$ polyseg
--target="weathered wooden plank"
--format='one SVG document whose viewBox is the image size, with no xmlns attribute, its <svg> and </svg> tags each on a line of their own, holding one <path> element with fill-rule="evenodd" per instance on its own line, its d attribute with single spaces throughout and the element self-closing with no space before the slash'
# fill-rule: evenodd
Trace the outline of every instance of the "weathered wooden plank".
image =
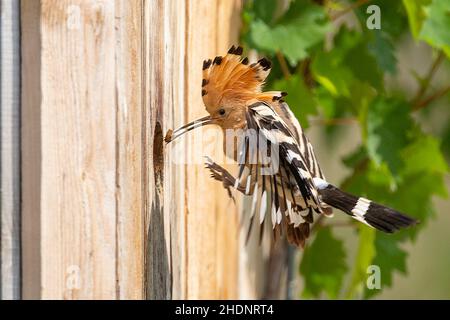
<svg viewBox="0 0 450 320">
<path fill-rule="evenodd" d="M 184 148 L 176 152 L 166 149 L 162 140 L 164 132 L 204 113 L 200 90 L 202 59 L 224 52 L 238 33 L 232 18 L 239 9 L 240 1 L 186 2 L 182 0 L 134 1 L 68 0 L 24 0 L 22 4 L 23 52 L 23 109 L 22 148 L 26 159 L 23 163 L 23 220 L 24 268 L 23 289 L 25 298 L 64 298 L 68 299 L 113 298 L 236 298 L 238 232 L 236 210 L 221 186 L 211 181 L 202 164 L 185 166 L 175 164 L 187 156 Z M 218 150 L 221 154 L 221 143 L 217 142 Z"/>
<path fill-rule="evenodd" d="M 118 299 L 142 299 L 144 295 L 144 238 L 145 240 L 143 195 L 142 188 L 143 184 L 142 169 L 143 146 L 142 142 L 143 132 L 142 128 L 143 102 L 143 75 L 142 70 L 143 56 L 142 45 L 143 29 L 142 20 L 144 7 L 142 0 L 116 0 L 116 81 L 117 103 L 117 164 L 116 168 L 117 188 L 117 271 Z"/>
<path fill-rule="evenodd" d="M 211 180 L 201 161 L 199 165 L 188 165 L 186 169 L 186 233 L 187 249 L 189 253 L 187 257 L 187 283 L 186 298 L 229 298 L 236 297 L 237 293 L 236 289 L 238 238 L 236 213 L 237 209 L 229 199 L 221 185 Z M 210 58 L 218 54 L 223 54 L 231 44 L 236 43 L 237 31 L 229 19 L 229 13 L 239 7 L 240 1 L 187 1 L 187 41 L 186 45 L 187 57 L 186 92 L 187 120 L 194 120 L 206 114 L 201 97 L 201 68 L 203 59 Z M 212 140 L 213 152 L 217 157 L 222 151 L 222 140 Z M 198 154 L 197 162 L 201 157 L 205 154 Z M 189 152 L 201 152 L 198 150 L 189 150 Z"/>
<path fill-rule="evenodd" d="M 147 235 L 146 243 L 146 280 L 147 298 L 154 299 L 170 299 L 171 295 L 170 259 L 169 240 L 170 235 L 167 231 L 168 222 L 166 218 L 164 203 L 164 186 L 163 181 L 164 171 L 163 146 L 162 138 L 164 121 L 162 112 L 166 104 L 164 100 L 166 77 L 171 77 L 165 72 L 166 60 L 164 42 L 164 23 L 166 6 L 164 1 L 147 1 L 145 9 L 145 25 L 144 29 L 146 33 L 144 37 L 145 45 L 145 59 L 146 63 L 144 71 L 145 77 L 145 88 L 144 93 L 146 100 L 144 118 L 146 119 L 145 126 L 146 133 L 144 137 L 144 144 L 146 149 L 145 166 L 146 170 L 144 184 L 146 199 L 146 206 L 145 223 Z"/>
<path fill-rule="evenodd" d="M 1 75 L 0 82 L 1 86 L 0 97 L 0 134 L 1 144 L 0 175 L 1 179 L 0 218 L 1 224 L 0 247 L 0 299 L 20 299 L 20 293 L 20 172 L 20 4 L 18 0 L 0 0 L 0 24 L 0 71 Z"/>
<path fill-rule="evenodd" d="M 116 297 L 116 200 L 115 196 L 116 176 L 116 116 L 114 66 L 115 60 L 115 13 L 114 1 L 78 1 L 26 0 L 22 2 L 23 29 L 27 31 L 23 33 L 23 75 L 25 86 L 23 92 L 23 141 L 24 249 L 24 296 L 36 298 L 96 299 Z"/>
<path fill-rule="evenodd" d="M 186 9 L 184 0 L 166 0 L 165 4 L 164 37 L 166 61 L 165 66 L 165 86 L 163 116 L 164 133 L 168 128 L 172 128 L 177 124 L 183 123 L 186 105 L 184 100 L 185 80 L 185 75 L 188 71 L 185 62 L 185 52 L 186 22 L 185 17 Z M 169 248 L 171 257 L 170 269 L 172 282 L 171 287 L 171 299 L 180 299 L 185 297 L 186 283 L 186 257 L 188 253 L 188 249 L 185 244 L 185 218 L 184 214 L 185 194 L 185 170 L 183 166 L 175 165 L 174 162 L 184 158 L 184 154 L 178 154 L 170 152 L 164 152 L 164 208 L 166 208 L 165 216 L 167 220 L 166 231 L 170 233 Z"/>
<path fill-rule="evenodd" d="M 166 130 L 182 122 L 184 115 L 184 87 L 185 51 L 184 40 L 185 36 L 184 9 L 184 0 L 167 0 L 166 1 L 146 2 L 146 7 L 144 21 L 145 34 L 143 39 L 146 64 L 144 70 L 146 85 L 144 92 L 146 99 L 144 120 L 146 118 L 144 143 L 146 150 L 144 159 L 146 171 L 144 185 L 146 196 L 146 229 L 148 236 L 146 243 L 146 273 L 147 297 L 151 299 L 179 299 L 184 296 L 185 278 L 185 261 L 186 250 L 184 243 L 184 217 L 182 213 L 184 209 L 184 167 L 174 164 L 174 159 L 180 160 L 180 155 L 165 151 L 163 137 Z"/>
</svg>

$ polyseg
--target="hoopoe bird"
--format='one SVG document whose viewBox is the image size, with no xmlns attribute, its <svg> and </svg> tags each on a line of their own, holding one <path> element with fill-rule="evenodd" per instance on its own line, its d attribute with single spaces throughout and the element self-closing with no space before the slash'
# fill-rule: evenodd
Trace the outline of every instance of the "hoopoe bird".
<svg viewBox="0 0 450 320">
<path fill-rule="evenodd" d="M 270 216 L 273 230 L 277 237 L 285 230 L 288 242 L 303 248 L 310 233 L 311 225 L 314 221 L 314 213 L 332 217 L 332 208 L 339 209 L 358 221 L 383 232 L 390 233 L 415 224 L 417 221 L 395 210 L 361 197 L 352 195 L 341 190 L 327 181 L 320 167 L 311 144 L 305 135 L 298 121 L 283 98 L 287 93 L 278 91 L 262 92 L 262 86 L 271 69 L 271 63 L 265 57 L 250 65 L 248 58 L 242 58 L 243 48 L 232 46 L 224 57 L 218 56 L 211 60 L 205 60 L 203 64 L 202 97 L 209 115 L 185 125 L 174 131 L 169 130 L 164 140 L 169 143 L 192 129 L 211 124 L 220 125 L 225 135 L 229 130 L 239 132 L 238 136 L 240 143 L 234 143 L 230 153 L 224 140 L 224 153 L 238 161 L 238 172 L 236 177 L 208 157 L 205 165 L 211 172 L 211 177 L 221 182 L 232 198 L 231 189 L 235 189 L 247 196 L 252 196 L 250 213 L 249 234 L 256 218 L 260 225 L 260 241 L 263 233 L 266 216 Z"/>
</svg>

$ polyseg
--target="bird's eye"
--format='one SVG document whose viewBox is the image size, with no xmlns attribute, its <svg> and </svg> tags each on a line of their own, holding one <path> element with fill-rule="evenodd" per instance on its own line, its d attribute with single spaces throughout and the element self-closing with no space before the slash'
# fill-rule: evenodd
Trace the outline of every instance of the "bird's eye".
<svg viewBox="0 0 450 320">
<path fill-rule="evenodd" d="M 219 110 L 219 114 L 222 116 L 225 115 L 226 111 L 225 113 L 225 108 L 224 110 L 223 108 Z"/>
</svg>

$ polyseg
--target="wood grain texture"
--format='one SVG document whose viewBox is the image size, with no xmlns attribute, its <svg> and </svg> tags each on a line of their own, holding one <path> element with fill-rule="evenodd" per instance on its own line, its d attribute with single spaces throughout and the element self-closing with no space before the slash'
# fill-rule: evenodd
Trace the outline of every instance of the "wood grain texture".
<svg viewBox="0 0 450 320">
<path fill-rule="evenodd" d="M 238 236 L 237 209 L 229 199 L 222 186 L 211 179 L 201 163 L 197 165 L 188 165 L 186 169 L 186 240 L 188 249 L 187 262 L 187 285 L 185 297 L 194 299 L 203 298 L 216 299 L 237 297 L 237 270 Z M 203 60 L 226 52 L 231 45 L 236 43 L 237 37 L 237 26 L 230 17 L 239 12 L 240 1 L 187 1 L 187 15 L 186 62 L 189 67 L 189 72 L 186 76 L 186 120 L 190 121 L 198 118 L 206 114 L 201 98 L 201 68 Z M 213 154 L 218 155 L 222 150 L 221 134 L 220 138 L 207 141 L 213 149 Z"/>
<path fill-rule="evenodd" d="M 144 133 L 142 129 L 143 105 L 143 75 L 142 71 L 143 55 L 142 43 L 143 33 L 142 23 L 143 1 L 139 0 L 116 0 L 116 73 L 117 131 L 116 152 L 117 156 L 116 171 L 117 187 L 116 191 L 117 203 L 117 255 L 117 299 L 143 299 L 145 294 L 144 283 L 144 245 L 145 233 L 144 226 L 143 179 L 142 172 L 143 160 L 143 149 L 142 138 Z"/>
<path fill-rule="evenodd" d="M 21 274 L 20 267 L 20 3 L 16 0 L 0 0 L 0 12 L 1 16 L 0 23 L 0 72 L 1 76 L 0 81 L 1 86 L 0 97 L 0 137 L 1 141 L 0 162 L 0 186 L 1 190 L 0 207 L 0 228 L 1 232 L 0 239 L 0 299 L 20 299 L 20 278 Z"/>
<path fill-rule="evenodd" d="M 175 163 L 175 159 L 181 160 L 184 155 L 174 152 L 170 147 L 166 147 L 162 139 L 167 129 L 178 125 L 184 121 L 184 112 L 185 108 L 184 99 L 185 51 L 184 41 L 185 37 L 184 0 L 166 1 L 146 2 L 146 7 L 144 20 L 147 33 L 144 37 L 144 50 L 148 63 L 145 67 L 146 80 L 145 95 L 147 100 L 145 109 L 146 129 L 145 144 L 147 148 L 145 160 L 147 169 L 145 186 L 146 190 L 146 229 L 148 233 L 146 244 L 146 277 L 147 299 L 179 299 L 184 297 L 184 289 L 186 280 L 185 265 L 184 261 L 188 250 L 185 245 L 184 220 L 184 167 Z"/>
<path fill-rule="evenodd" d="M 90 299 L 132 299 L 237 298 L 237 268 L 238 238 L 237 210 L 221 186 L 212 181 L 202 165 L 180 165 L 192 150 L 185 148 L 174 150 L 162 142 L 167 129 L 176 127 L 205 113 L 200 93 L 202 60 L 226 51 L 237 37 L 240 1 L 126 0 L 22 0 L 22 27 L 25 32 L 22 39 L 23 109 L 22 119 L 23 181 L 23 289 L 25 298 Z M 221 150 L 221 141 L 212 141 Z"/>
<path fill-rule="evenodd" d="M 22 25 L 24 30 L 22 43 L 24 88 L 23 92 L 23 189 L 24 200 L 23 209 L 24 225 L 23 236 L 24 258 L 24 298 L 89 299 L 116 298 L 116 219 L 116 115 L 114 66 L 115 62 L 115 3 L 108 1 L 22 1 Z"/>
<path fill-rule="evenodd" d="M 165 168 L 164 158 L 162 158 L 163 136 L 163 128 L 164 124 L 163 109 L 168 106 L 165 100 L 165 96 L 170 88 L 166 86 L 168 79 L 172 76 L 166 72 L 167 62 L 167 55 L 171 48 L 165 48 L 164 36 L 166 29 L 165 23 L 167 6 L 165 0 L 164 1 L 146 2 L 144 22 L 146 33 L 144 38 L 145 46 L 145 77 L 146 83 L 144 94 L 147 98 L 145 107 L 146 131 L 145 139 L 146 153 L 145 167 L 146 169 L 144 186 L 147 199 L 146 204 L 145 224 L 147 233 L 146 246 L 146 282 L 147 298 L 154 299 L 170 299 L 172 295 L 171 263 L 169 222 L 168 217 L 169 208 L 164 206 L 165 186 L 164 182 Z"/>
<path fill-rule="evenodd" d="M 165 106 L 163 113 L 165 131 L 185 121 L 185 79 L 189 69 L 185 62 L 186 50 L 185 44 L 186 30 L 186 8 L 184 0 L 176 0 L 174 1 L 166 1 L 166 19 L 165 26 L 166 30 L 164 34 L 166 46 L 166 74 L 172 77 L 166 77 L 166 85 L 168 89 L 164 96 Z M 186 257 L 188 253 L 185 238 L 185 218 L 184 214 L 185 202 L 185 167 L 173 164 L 177 161 L 184 159 L 184 154 L 172 153 L 167 147 L 164 151 L 164 163 L 166 164 L 164 172 L 164 206 L 167 210 L 170 236 L 171 276 L 172 281 L 171 292 L 171 299 L 182 299 L 186 290 L 187 275 L 186 270 Z"/>
<path fill-rule="evenodd" d="M 42 97 L 41 107 L 42 129 L 41 223 L 42 287 L 42 298 L 61 297 L 65 299 L 87 298 L 102 299 L 115 298 L 116 294 L 116 183 L 116 119 L 114 67 L 115 61 L 115 9 L 113 1 L 58 1 L 46 0 L 41 2 L 42 71 L 41 75 Z M 69 28 L 67 17 L 69 6 L 79 6 L 81 23 Z"/>
</svg>

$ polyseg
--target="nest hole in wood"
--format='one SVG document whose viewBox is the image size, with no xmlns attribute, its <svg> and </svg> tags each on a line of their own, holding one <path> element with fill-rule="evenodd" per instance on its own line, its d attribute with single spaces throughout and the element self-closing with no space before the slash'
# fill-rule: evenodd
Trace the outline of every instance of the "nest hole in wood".
<svg viewBox="0 0 450 320">
<path fill-rule="evenodd" d="M 153 165 L 155 184 L 157 191 L 161 191 L 162 187 L 164 167 L 164 156 L 163 151 L 164 145 L 162 128 L 160 122 L 156 122 L 154 133 L 153 148 Z"/>
</svg>

